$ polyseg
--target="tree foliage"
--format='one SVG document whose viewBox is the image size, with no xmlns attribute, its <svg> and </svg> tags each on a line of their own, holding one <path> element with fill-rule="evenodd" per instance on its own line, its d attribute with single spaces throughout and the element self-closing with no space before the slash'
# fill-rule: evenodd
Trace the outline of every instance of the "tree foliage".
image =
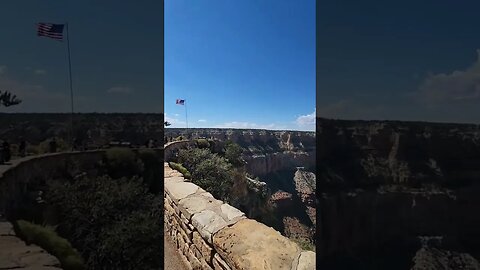
<svg viewBox="0 0 480 270">
<path fill-rule="evenodd" d="M 162 200 L 149 192 L 140 179 L 136 178 L 126 179 L 128 178 L 113 179 L 107 176 L 101 177 L 85 177 L 77 179 L 73 182 L 51 182 L 46 196 L 48 203 L 57 207 L 61 216 L 61 222 L 58 227 L 58 231 L 67 238 L 83 253 L 88 269 L 158 269 L 161 264 L 163 251 L 162 242 L 163 229 Z"/>
<path fill-rule="evenodd" d="M 142 169 L 142 164 L 138 161 L 136 156 L 134 152 L 130 149 L 126 148 L 111 148 L 106 151 L 104 162 L 109 176 L 113 178 L 127 177 L 131 177 L 140 173 Z"/>
<path fill-rule="evenodd" d="M 7 107 L 20 104 L 22 101 L 23 100 L 18 99 L 16 95 L 12 95 L 10 92 L 6 91 L 0 91 L 0 104 L 6 107 Z"/>
<path fill-rule="evenodd" d="M 179 162 L 190 171 L 193 182 L 211 193 L 215 197 L 222 200 L 229 201 L 231 192 L 231 188 L 233 184 L 232 166 L 225 158 L 213 153 L 208 149 L 201 149 L 193 148 L 195 149 L 181 150 L 179 153 Z"/>
<path fill-rule="evenodd" d="M 159 194 L 162 190 L 163 179 L 162 163 L 156 152 L 152 149 L 144 149 L 139 152 L 138 156 L 142 163 L 142 167 L 143 169 L 142 174 L 143 182 L 149 187 L 149 191 L 154 194 Z"/>
<path fill-rule="evenodd" d="M 232 165 L 236 166 L 240 166 L 244 165 L 244 162 L 242 158 L 243 148 L 238 145 L 238 144 L 231 142 L 227 142 L 225 146 L 225 157 Z"/>
</svg>

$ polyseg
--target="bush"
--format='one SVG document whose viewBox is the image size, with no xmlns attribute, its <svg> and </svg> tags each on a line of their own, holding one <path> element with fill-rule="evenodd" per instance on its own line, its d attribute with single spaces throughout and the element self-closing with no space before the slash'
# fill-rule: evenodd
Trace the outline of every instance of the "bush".
<svg viewBox="0 0 480 270">
<path fill-rule="evenodd" d="M 182 164 L 173 162 L 169 162 L 170 167 L 173 169 L 178 171 L 183 174 L 183 176 L 187 179 L 191 179 L 191 175 L 189 171 L 184 167 L 183 168 Z"/>
<path fill-rule="evenodd" d="M 59 236 L 51 229 L 22 220 L 18 220 L 15 227 L 18 231 L 17 233 L 28 243 L 32 243 L 41 247 L 51 254 L 58 258 L 61 264 L 63 269 L 69 270 L 86 269 L 82 258 L 66 239 Z"/>
<path fill-rule="evenodd" d="M 315 252 L 315 244 L 310 241 L 310 240 L 302 238 L 289 238 L 292 240 L 299 245 L 299 246 L 302 250 L 313 251 Z"/>
<path fill-rule="evenodd" d="M 192 182 L 198 185 L 214 195 L 216 198 L 229 201 L 229 197 L 233 183 L 232 167 L 230 163 L 228 163 L 226 159 L 217 154 L 213 154 L 209 149 L 190 149 L 188 150 L 180 150 L 179 157 L 179 161 L 191 172 Z"/>
<path fill-rule="evenodd" d="M 62 220 L 57 230 L 67 237 L 84 255 L 88 269 L 156 269 L 160 268 L 163 251 L 162 241 L 163 233 L 162 199 L 149 193 L 139 178 L 125 178 L 115 179 L 106 176 L 93 178 L 87 177 L 79 178 L 72 183 L 59 181 L 49 183 L 49 187 L 45 198 L 49 204 L 58 207 Z"/>
<path fill-rule="evenodd" d="M 61 138 L 55 138 L 56 140 L 56 151 L 59 152 L 67 151 L 71 150 L 68 143 Z M 51 139 L 48 139 L 38 144 L 39 154 L 48 153 L 50 152 L 50 143 Z"/>
<path fill-rule="evenodd" d="M 208 159 L 212 157 L 212 152 L 208 149 L 202 149 L 192 148 L 194 149 L 183 150 L 185 149 L 180 150 L 178 156 L 178 158 L 179 162 L 183 164 L 183 166 L 192 171 L 196 168 L 201 161 Z"/>
<path fill-rule="evenodd" d="M 192 174 L 192 181 L 209 192 L 215 197 L 222 200 L 226 201 L 230 201 L 231 189 L 233 183 L 232 166 L 227 162 L 225 158 L 221 157 L 214 153 L 211 158 L 201 161 L 195 169 Z"/>
<path fill-rule="evenodd" d="M 204 139 L 197 139 L 196 142 L 197 147 L 200 148 L 210 148 L 210 142 L 209 144 L 208 140 Z"/>
<path fill-rule="evenodd" d="M 225 157 L 232 165 L 236 166 L 240 166 L 244 165 L 244 163 L 242 159 L 243 148 L 241 147 L 237 144 L 230 142 L 225 145 Z"/>
<path fill-rule="evenodd" d="M 26 154 L 37 155 L 41 153 L 40 147 L 36 145 L 27 145 L 26 148 Z"/>
<path fill-rule="evenodd" d="M 162 190 L 163 178 L 162 166 L 162 162 L 157 154 L 154 150 L 150 149 L 141 149 L 138 155 L 143 164 L 143 170 L 142 175 L 144 183 L 148 186 L 151 193 L 158 194 Z"/>
<path fill-rule="evenodd" d="M 141 166 L 137 161 L 135 153 L 131 149 L 125 148 L 111 148 L 106 151 L 105 157 L 104 161 L 108 172 L 108 175 L 113 178 L 127 177 L 131 177 L 134 175 L 139 174 L 141 170 Z"/>
</svg>

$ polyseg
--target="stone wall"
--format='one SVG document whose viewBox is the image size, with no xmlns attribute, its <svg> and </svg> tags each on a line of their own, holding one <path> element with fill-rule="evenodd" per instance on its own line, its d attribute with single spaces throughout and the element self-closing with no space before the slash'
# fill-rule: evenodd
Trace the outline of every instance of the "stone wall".
<svg viewBox="0 0 480 270">
<path fill-rule="evenodd" d="M 9 164 L 0 165 L 0 213 L 9 216 L 9 209 L 14 209 L 17 203 L 21 203 L 19 199 L 26 192 L 29 185 L 42 183 L 47 179 L 61 176 L 62 172 L 68 171 L 73 173 L 78 170 L 96 170 L 95 165 L 102 160 L 106 149 L 99 149 L 97 150 L 69 152 L 53 153 L 27 157 L 10 161 Z M 154 149 L 161 156 L 163 149 Z M 135 152 L 141 149 L 131 149 Z"/>
<path fill-rule="evenodd" d="M 170 142 L 164 145 L 164 155 L 165 161 L 169 161 L 177 154 L 180 149 L 184 149 L 191 145 L 193 145 L 196 143 L 193 141 L 187 140 L 184 140 L 180 141 Z"/>
<path fill-rule="evenodd" d="M 27 191 L 27 187 L 32 184 L 40 183 L 49 178 L 57 176 L 65 169 L 72 170 L 81 163 L 83 168 L 93 167 L 95 163 L 101 160 L 105 150 L 91 150 L 93 151 L 75 152 L 70 152 L 54 153 L 34 156 L 30 156 L 12 161 L 8 164 L 0 165 L 0 213 L 4 214 L 8 217 L 9 213 L 9 209 L 15 208 L 16 204 L 19 203 L 19 199 Z"/>
<path fill-rule="evenodd" d="M 212 195 L 196 185 L 183 178 L 180 173 L 172 169 L 165 162 L 164 166 L 165 172 L 164 178 L 165 188 L 164 195 L 165 217 L 165 233 L 169 235 L 187 265 L 191 269 L 212 269 L 219 270 L 242 269 L 300 270 L 315 269 L 315 253 L 310 251 L 304 251 L 295 243 L 272 228 L 251 219 L 246 218 L 244 213 L 228 204 L 216 199 Z M 171 152 L 166 144 L 164 153 Z"/>
</svg>

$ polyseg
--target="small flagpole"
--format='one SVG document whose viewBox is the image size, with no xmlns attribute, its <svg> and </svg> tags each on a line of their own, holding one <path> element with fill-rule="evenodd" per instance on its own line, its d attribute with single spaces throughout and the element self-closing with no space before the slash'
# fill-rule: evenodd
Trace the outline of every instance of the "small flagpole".
<svg viewBox="0 0 480 270">
<path fill-rule="evenodd" d="M 71 123 L 70 138 L 72 150 L 74 149 L 74 145 L 73 134 L 74 133 L 73 128 L 73 118 L 74 110 L 73 91 L 72 75 L 71 66 L 71 58 L 69 40 L 69 35 L 68 22 L 64 25 L 66 25 L 66 31 L 67 45 L 68 55 L 69 75 L 70 92 L 71 100 Z"/>
<path fill-rule="evenodd" d="M 185 106 L 185 110 L 186 124 L 186 136 L 188 136 L 188 124 L 187 109 L 187 105 L 186 98 L 184 102 Z"/>
</svg>

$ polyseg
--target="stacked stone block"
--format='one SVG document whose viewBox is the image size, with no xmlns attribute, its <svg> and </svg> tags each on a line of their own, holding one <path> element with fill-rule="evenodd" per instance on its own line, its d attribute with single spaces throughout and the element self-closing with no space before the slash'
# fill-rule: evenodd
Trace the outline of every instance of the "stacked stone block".
<svg viewBox="0 0 480 270">
<path fill-rule="evenodd" d="M 164 197 L 165 211 L 165 233 L 168 233 L 189 269 L 213 269 L 217 270 L 250 269 L 273 269 L 300 270 L 315 269 L 315 253 L 310 251 L 302 251 L 298 245 L 271 228 L 254 220 L 247 219 L 244 213 L 228 204 L 216 199 L 209 193 L 203 189 L 183 178 L 180 173 L 172 169 L 165 163 L 165 175 L 164 179 L 165 187 Z"/>
</svg>

